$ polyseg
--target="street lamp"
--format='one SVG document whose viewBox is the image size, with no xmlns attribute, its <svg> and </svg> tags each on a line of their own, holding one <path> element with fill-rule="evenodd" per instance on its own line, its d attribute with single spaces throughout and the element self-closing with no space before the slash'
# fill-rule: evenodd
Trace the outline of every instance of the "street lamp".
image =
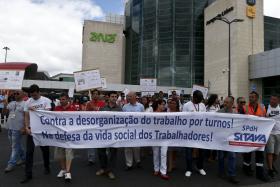
<svg viewBox="0 0 280 187">
<path fill-rule="evenodd" d="M 219 73 L 215 76 L 217 77 L 213 80 L 215 81 L 212 81 L 208 80 L 208 89 L 210 93 L 212 86 L 212 84 L 215 84 L 218 79 L 221 78 L 221 74 Z M 223 68 L 221 72 L 222 74 L 226 74 L 224 73 L 228 72 L 228 68 Z"/>
<path fill-rule="evenodd" d="M 9 48 L 7 46 L 3 48 L 5 51 L 5 62 L 6 64 L 7 55 L 7 51 L 11 49 Z"/>
<path fill-rule="evenodd" d="M 228 24 L 229 28 L 229 37 L 228 48 L 229 52 L 228 67 L 228 96 L 231 96 L 231 37 L 230 39 L 231 35 L 231 24 L 237 22 L 242 22 L 245 20 L 241 19 L 235 19 L 231 20 L 231 21 L 226 18 L 222 16 L 219 16 L 214 19 L 217 20 L 218 20 L 223 22 L 227 24 Z"/>
</svg>

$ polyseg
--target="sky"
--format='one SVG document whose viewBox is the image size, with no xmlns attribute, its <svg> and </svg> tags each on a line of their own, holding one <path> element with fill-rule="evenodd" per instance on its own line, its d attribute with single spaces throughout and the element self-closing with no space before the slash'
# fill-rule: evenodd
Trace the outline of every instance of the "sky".
<svg viewBox="0 0 280 187">
<path fill-rule="evenodd" d="M 7 62 L 30 62 L 37 63 L 40 70 L 49 72 L 50 76 L 59 73 L 70 73 L 81 70 L 82 58 L 82 31 L 84 19 L 97 20 L 103 20 L 105 15 L 108 13 L 123 14 L 124 8 L 125 0 L 0 0 L 0 5 L 1 9 L 0 14 L 0 62 L 4 62 L 5 52 L 2 48 L 8 46 L 10 49 L 7 56 Z M 265 15 L 280 18 L 280 13 L 279 9 L 280 5 L 280 0 L 264 0 L 264 11 Z"/>
</svg>

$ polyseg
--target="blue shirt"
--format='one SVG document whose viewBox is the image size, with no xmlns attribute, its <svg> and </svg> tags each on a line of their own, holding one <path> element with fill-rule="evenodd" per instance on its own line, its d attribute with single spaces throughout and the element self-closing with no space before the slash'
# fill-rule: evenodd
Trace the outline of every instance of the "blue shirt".
<svg viewBox="0 0 280 187">
<path fill-rule="evenodd" d="M 144 106 L 141 104 L 137 102 L 133 105 L 129 103 L 124 105 L 123 107 L 123 111 L 126 112 L 144 112 Z"/>
</svg>

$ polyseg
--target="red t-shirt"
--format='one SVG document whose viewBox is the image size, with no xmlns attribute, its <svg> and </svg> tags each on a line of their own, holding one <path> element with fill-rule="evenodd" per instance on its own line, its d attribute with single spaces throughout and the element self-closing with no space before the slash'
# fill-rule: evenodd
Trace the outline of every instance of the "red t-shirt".
<svg viewBox="0 0 280 187">
<path fill-rule="evenodd" d="M 80 107 L 81 108 L 79 103 L 72 103 L 72 106 L 76 108 L 77 111 L 80 111 Z"/>
<path fill-rule="evenodd" d="M 98 111 L 105 106 L 105 102 L 100 100 L 96 101 L 92 100 L 93 101 L 89 101 L 87 104 L 86 109 L 88 111 Z"/>
<path fill-rule="evenodd" d="M 74 106 L 69 104 L 66 108 L 65 108 L 61 106 L 56 106 L 54 111 L 77 111 L 77 110 Z"/>
</svg>

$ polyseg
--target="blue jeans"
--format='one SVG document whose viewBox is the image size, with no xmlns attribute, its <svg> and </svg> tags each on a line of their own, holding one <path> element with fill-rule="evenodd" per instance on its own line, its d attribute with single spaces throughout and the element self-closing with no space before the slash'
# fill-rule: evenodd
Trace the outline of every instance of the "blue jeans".
<svg viewBox="0 0 280 187">
<path fill-rule="evenodd" d="M 95 148 L 92 148 L 88 149 L 88 161 L 91 162 L 95 162 L 96 160 L 96 149 Z"/>
<path fill-rule="evenodd" d="M 191 171 L 192 173 L 193 167 L 193 153 L 192 155 L 193 151 L 193 148 L 186 148 L 186 169 L 187 171 Z M 204 169 L 204 149 L 198 149 L 198 153 L 199 153 L 198 157 L 196 159 L 196 165 L 197 169 Z"/>
<path fill-rule="evenodd" d="M 13 166 L 15 166 L 18 160 L 25 160 L 25 153 L 23 149 L 22 140 L 22 135 L 20 131 L 18 130 L 10 130 L 9 128 L 8 133 L 8 137 L 11 144 L 12 151 L 10 157 L 9 162 L 8 160 L 8 165 Z"/>
<path fill-rule="evenodd" d="M 227 157 L 228 161 L 228 175 L 231 176 L 236 176 L 236 153 L 234 152 L 218 151 L 219 170 L 219 173 L 222 174 L 225 172 L 225 157 Z"/>
</svg>

